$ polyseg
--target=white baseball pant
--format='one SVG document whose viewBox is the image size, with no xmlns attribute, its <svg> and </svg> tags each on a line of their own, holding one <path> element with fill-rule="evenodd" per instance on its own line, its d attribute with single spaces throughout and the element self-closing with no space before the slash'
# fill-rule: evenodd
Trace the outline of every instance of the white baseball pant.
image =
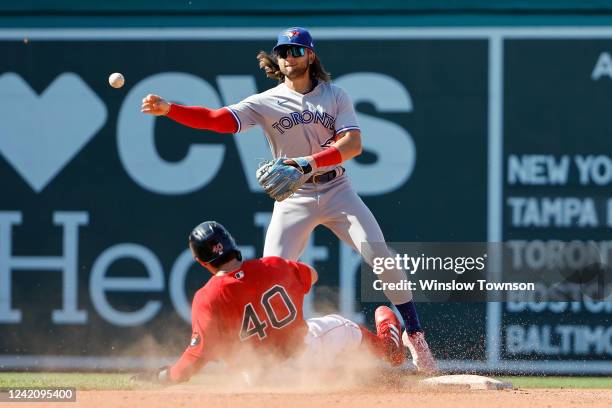
<svg viewBox="0 0 612 408">
<path fill-rule="evenodd" d="M 292 196 L 281 202 L 275 202 L 271 221 L 266 234 L 263 256 L 278 256 L 296 261 L 304 250 L 310 235 L 316 226 L 323 225 L 330 229 L 337 237 L 355 249 L 371 267 L 375 257 L 393 257 L 386 245 L 379 244 L 385 242 L 383 234 L 374 216 L 354 190 L 349 179 L 345 174 L 327 183 L 321 184 L 307 183 Z M 378 276 L 384 282 L 399 282 L 408 278 L 402 269 L 389 269 Z M 412 300 L 411 291 L 385 291 L 386 296 L 393 304 L 402 304 Z M 371 247 L 366 243 L 380 243 Z"/>
</svg>

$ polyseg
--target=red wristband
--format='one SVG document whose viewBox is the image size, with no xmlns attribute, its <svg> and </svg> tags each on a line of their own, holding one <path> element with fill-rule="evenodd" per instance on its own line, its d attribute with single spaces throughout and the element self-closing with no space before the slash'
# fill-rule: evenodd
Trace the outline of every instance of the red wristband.
<svg viewBox="0 0 612 408">
<path fill-rule="evenodd" d="M 316 167 L 321 167 L 330 166 L 342 163 L 342 157 L 340 151 L 334 146 L 330 146 L 322 151 L 312 155 L 312 157 L 316 164 Z"/>
</svg>

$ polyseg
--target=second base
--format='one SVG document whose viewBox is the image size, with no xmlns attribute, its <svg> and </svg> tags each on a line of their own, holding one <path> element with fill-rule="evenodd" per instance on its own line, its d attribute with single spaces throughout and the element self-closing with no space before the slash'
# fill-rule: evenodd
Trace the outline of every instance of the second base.
<svg viewBox="0 0 612 408">
<path fill-rule="evenodd" d="M 512 389 L 513 387 L 511 383 L 501 381 L 488 377 L 473 375 L 444 375 L 425 379 L 420 381 L 420 384 L 425 386 L 442 387 L 453 387 L 486 390 L 491 390 Z"/>
</svg>

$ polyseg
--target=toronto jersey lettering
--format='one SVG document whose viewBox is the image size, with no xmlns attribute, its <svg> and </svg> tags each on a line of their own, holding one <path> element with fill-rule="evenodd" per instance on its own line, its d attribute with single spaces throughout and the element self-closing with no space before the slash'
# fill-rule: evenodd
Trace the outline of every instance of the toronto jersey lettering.
<svg viewBox="0 0 612 408">
<path fill-rule="evenodd" d="M 299 157 L 314 154 L 321 151 L 334 142 L 337 134 L 350 130 L 360 130 L 351 100 L 344 90 L 330 83 L 324 82 L 319 82 L 312 91 L 306 94 L 301 94 L 290 89 L 283 83 L 271 89 L 251 96 L 236 104 L 228 106 L 229 110 L 233 113 L 238 123 L 238 132 L 243 132 L 256 125 L 260 125 L 263 129 L 275 158 L 283 156 L 292 157 Z M 320 168 L 318 172 L 327 171 L 332 167 L 325 169 Z"/>
<path fill-rule="evenodd" d="M 302 112 L 291 112 L 289 116 L 282 116 L 279 121 L 271 125 L 279 134 L 284 134 L 286 129 L 287 130 L 291 129 L 294 125 L 303 124 L 320 124 L 333 132 L 335 131 L 335 118 L 327 113 L 316 111 L 305 110 Z"/>
</svg>

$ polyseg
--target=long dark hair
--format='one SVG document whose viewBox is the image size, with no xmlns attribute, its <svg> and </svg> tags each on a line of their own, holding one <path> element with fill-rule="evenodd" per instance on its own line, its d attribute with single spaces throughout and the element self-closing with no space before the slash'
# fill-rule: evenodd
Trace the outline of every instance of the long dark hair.
<svg viewBox="0 0 612 408">
<path fill-rule="evenodd" d="M 258 58 L 260 68 L 264 70 L 267 77 L 278 80 L 279 82 L 283 82 L 285 77 L 281 71 L 277 62 L 277 57 L 273 54 L 269 54 L 264 51 L 260 51 L 257 55 L 257 60 Z M 313 62 L 309 67 L 310 78 L 323 82 L 327 82 L 331 81 L 331 74 L 327 72 L 316 55 Z"/>
</svg>

